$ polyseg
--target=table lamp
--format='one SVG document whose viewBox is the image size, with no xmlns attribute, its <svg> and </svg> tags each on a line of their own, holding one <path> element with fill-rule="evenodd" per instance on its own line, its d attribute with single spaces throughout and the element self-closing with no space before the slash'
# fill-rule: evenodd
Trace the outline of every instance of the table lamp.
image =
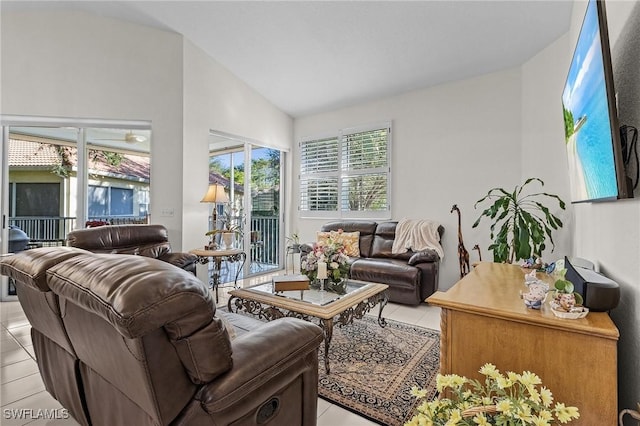
<svg viewBox="0 0 640 426">
<path fill-rule="evenodd" d="M 215 230 L 217 223 L 217 207 L 218 203 L 224 203 L 229 202 L 229 198 L 225 191 L 223 186 L 219 184 L 210 184 L 206 193 L 200 202 L 205 203 L 205 202 L 214 204 L 212 214 L 212 223 Z"/>
</svg>

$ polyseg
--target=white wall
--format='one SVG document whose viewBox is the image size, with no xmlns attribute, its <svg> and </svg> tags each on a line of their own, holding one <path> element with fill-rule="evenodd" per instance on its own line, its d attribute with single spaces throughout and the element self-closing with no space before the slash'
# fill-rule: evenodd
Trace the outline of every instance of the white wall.
<svg viewBox="0 0 640 426">
<path fill-rule="evenodd" d="M 574 246 L 576 255 L 594 261 L 602 272 L 621 285 L 621 301 L 619 306 L 612 311 L 611 315 L 620 332 L 620 338 L 618 347 L 619 359 L 619 404 L 621 408 L 634 408 L 640 400 L 640 365 L 638 361 L 640 349 L 640 194 L 637 190 L 635 199 L 603 203 L 580 204 L 575 206 L 575 223 Z M 640 82 L 640 71 L 638 67 L 638 52 L 636 48 L 620 49 L 630 38 L 637 39 L 640 29 L 640 3 L 634 2 L 608 1 L 606 4 L 613 66 L 631 58 L 632 62 L 628 68 L 618 69 L 613 73 L 618 77 L 614 81 L 617 91 L 628 91 L 631 86 L 637 89 Z M 570 36 L 570 51 L 566 53 L 569 58 L 575 46 L 586 4 L 582 2 L 576 2 L 574 6 Z M 619 114 L 624 123 L 640 127 L 640 111 L 632 105 L 623 102 L 624 98 L 619 98 Z M 622 72 L 624 79 L 632 81 L 632 85 L 620 78 Z M 638 101 L 632 96 L 631 102 L 637 105 Z M 625 55 L 625 59 L 618 56 Z"/>
<path fill-rule="evenodd" d="M 199 203 L 208 185 L 208 136 L 211 128 L 260 141 L 271 146 L 288 150 L 292 142 L 292 119 L 274 106 L 180 35 L 76 11 L 42 10 L 2 13 L 2 74 L 1 113 L 6 114 L 112 119 L 130 119 L 151 120 L 153 130 L 151 150 L 151 221 L 167 226 L 174 251 L 186 250 L 204 245 L 209 205 Z M 175 216 L 161 216 L 163 210 L 172 210 Z"/>
<path fill-rule="evenodd" d="M 409 218 L 426 218 L 438 221 L 445 227 L 443 246 L 445 252 L 439 283 L 440 289 L 448 289 L 460 278 L 457 253 L 457 216 L 449 212 L 453 204 L 458 204 L 462 214 L 462 230 L 465 246 L 470 253 L 472 261 L 477 259 L 473 246 L 478 242 L 483 249 L 484 260 L 493 258 L 485 249 L 490 244 L 488 225 L 470 228 L 481 210 L 474 210 L 474 203 L 495 186 L 511 187 L 520 183 L 521 129 L 521 74 L 518 68 L 413 92 L 327 113 L 295 119 L 294 136 L 297 143 L 302 137 L 317 135 L 342 128 L 392 119 L 393 126 L 392 179 L 391 203 L 392 219 Z M 299 230 L 302 241 L 315 241 L 315 233 L 326 219 L 300 219 L 297 210 L 292 210 L 293 229 Z M 297 203 L 298 190 L 296 178 L 293 194 Z M 297 161 L 292 170 L 299 170 Z M 296 143 L 295 162 L 298 147 Z"/>
<path fill-rule="evenodd" d="M 151 120 L 153 128 L 151 178 L 151 221 L 167 225 L 171 240 L 179 245 L 181 240 L 182 180 L 174 177 L 182 175 L 182 64 L 181 60 L 182 38 L 178 35 L 75 11 L 57 10 L 31 10 L 2 13 L 1 21 L 2 79 L 1 110 L 3 114 L 30 115 L 54 117 Z M 160 217 L 159 212 L 167 207 L 175 210 L 175 217 Z"/>
<path fill-rule="evenodd" d="M 522 66 L 522 178 L 537 177 L 545 182 L 544 191 L 559 195 L 566 205 L 566 210 L 560 209 L 555 201 L 548 198 L 545 204 L 563 221 L 563 228 L 553 234 L 555 248 L 553 252 L 547 249 L 544 258 L 550 262 L 574 254 L 572 249 L 573 243 L 572 237 L 574 228 L 573 207 L 570 203 L 569 178 L 567 171 L 567 165 L 561 97 L 571 56 L 567 58 L 567 52 L 569 48 L 568 35 L 564 35 L 539 53 Z"/>
<path fill-rule="evenodd" d="M 189 41 L 184 42 L 184 139 L 188 148 L 184 151 L 183 216 L 184 247 L 188 249 L 203 246 L 207 239 L 204 234 L 208 228 L 209 205 L 198 202 L 206 191 L 208 180 L 208 142 L 209 130 L 216 130 L 262 142 L 272 147 L 288 150 L 292 143 L 292 119 L 274 106 L 219 64 L 206 55 Z"/>
<path fill-rule="evenodd" d="M 569 232 L 563 232 L 561 236 L 563 247 L 568 236 L 568 254 L 588 259 L 594 262 L 601 272 L 619 283 L 621 290 L 621 304 L 610 313 L 620 332 L 618 349 L 619 387 L 619 405 L 621 409 L 635 407 L 640 398 L 640 371 L 637 356 L 640 351 L 640 316 L 639 312 L 640 293 L 640 199 L 636 199 L 599 203 L 584 203 L 569 206 L 565 227 Z M 560 98 L 586 8 L 586 2 L 576 1 L 574 5 L 570 31 L 526 63 L 523 68 L 523 176 L 535 172 L 569 201 L 569 183 L 566 171 L 566 153 L 558 154 L 558 146 L 564 147 L 564 132 L 561 113 Z M 640 111 L 637 107 L 640 83 L 638 68 L 638 49 L 624 47 L 630 44 L 634 47 L 640 27 L 640 2 L 606 2 L 616 89 L 625 91 L 619 98 L 619 115 L 623 123 L 640 127 Z M 538 150 L 542 153 L 543 161 L 529 161 L 528 150 Z M 636 92 L 629 93 L 629 86 Z"/>
</svg>

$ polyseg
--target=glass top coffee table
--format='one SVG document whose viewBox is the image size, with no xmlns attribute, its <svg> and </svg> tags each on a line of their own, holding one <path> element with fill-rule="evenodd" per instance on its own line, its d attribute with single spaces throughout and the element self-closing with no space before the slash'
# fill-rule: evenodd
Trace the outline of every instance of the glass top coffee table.
<svg viewBox="0 0 640 426">
<path fill-rule="evenodd" d="M 228 311 L 233 312 L 245 312 L 266 320 L 272 320 L 284 317 L 294 317 L 311 321 L 318 319 L 324 333 L 325 355 L 324 359 L 326 374 L 330 372 L 328 353 L 332 337 L 334 322 L 340 326 L 352 323 L 354 319 L 360 319 L 379 303 L 378 324 L 382 327 L 386 326 L 386 322 L 382 315 L 383 310 L 388 301 L 388 285 L 354 280 L 348 280 L 345 295 L 317 289 L 286 291 L 275 293 L 271 282 L 242 289 L 236 289 L 229 292 L 231 296 L 228 302 Z"/>
</svg>

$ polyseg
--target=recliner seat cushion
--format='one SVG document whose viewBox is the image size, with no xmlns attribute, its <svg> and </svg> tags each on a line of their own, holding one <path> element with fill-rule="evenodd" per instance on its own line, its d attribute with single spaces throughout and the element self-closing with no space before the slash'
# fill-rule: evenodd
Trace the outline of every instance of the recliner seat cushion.
<svg viewBox="0 0 640 426">
<path fill-rule="evenodd" d="M 382 283 L 394 287 L 401 287 L 414 288 L 420 284 L 420 273 L 419 269 L 409 265 L 403 260 L 379 258 L 373 259 L 366 258 L 359 259 L 352 264 L 350 274 L 351 278 L 359 280 Z"/>
</svg>

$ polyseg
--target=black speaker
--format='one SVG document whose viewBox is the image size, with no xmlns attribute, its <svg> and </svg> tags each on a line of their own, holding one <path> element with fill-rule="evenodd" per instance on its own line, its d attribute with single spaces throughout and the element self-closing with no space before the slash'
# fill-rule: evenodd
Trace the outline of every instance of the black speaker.
<svg viewBox="0 0 640 426">
<path fill-rule="evenodd" d="M 575 291 L 579 293 L 583 297 L 584 305 L 592 311 L 608 311 L 615 308 L 619 304 L 620 294 L 619 284 L 592 269 L 577 265 L 583 262 L 577 261 L 571 262 L 565 256 L 565 267 L 567 270 L 565 278 L 573 284 Z"/>
</svg>

